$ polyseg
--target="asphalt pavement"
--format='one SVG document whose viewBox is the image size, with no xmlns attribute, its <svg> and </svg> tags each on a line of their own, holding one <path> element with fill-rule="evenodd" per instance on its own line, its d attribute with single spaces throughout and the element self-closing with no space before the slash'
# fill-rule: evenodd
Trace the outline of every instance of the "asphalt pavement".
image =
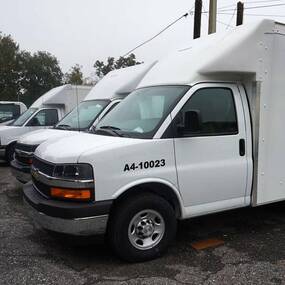
<svg viewBox="0 0 285 285">
<path fill-rule="evenodd" d="M 202 217 L 180 222 L 176 240 L 170 248 L 166 255 L 153 261 L 137 264 L 130 264 L 123 262 L 113 255 L 108 246 L 101 238 L 93 237 L 83 239 L 49 233 L 35 227 L 27 217 L 23 205 L 21 184 L 16 182 L 11 173 L 9 168 L 3 164 L 0 167 L 0 284 L 99 284 L 106 285 L 121 284 L 155 284 L 159 285 L 176 284 L 285 284 L 285 202 L 256 208 L 248 208 Z M 193 243 L 207 240 L 216 238 L 224 243 L 220 245 L 201 250 L 193 249 Z"/>
</svg>

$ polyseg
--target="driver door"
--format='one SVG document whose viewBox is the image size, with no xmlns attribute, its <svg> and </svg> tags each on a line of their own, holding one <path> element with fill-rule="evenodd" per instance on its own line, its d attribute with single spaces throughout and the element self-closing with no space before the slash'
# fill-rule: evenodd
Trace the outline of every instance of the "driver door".
<svg viewBox="0 0 285 285">
<path fill-rule="evenodd" d="M 201 84 L 191 88 L 187 95 L 182 106 L 172 112 L 173 121 L 176 132 L 174 140 L 178 181 L 181 194 L 183 198 L 184 206 L 188 208 L 188 215 L 193 216 L 243 206 L 245 203 L 245 194 L 246 190 L 248 165 L 246 146 L 247 146 L 246 135 L 244 113 L 241 99 L 239 91 L 236 85 L 232 84 Z M 197 115 L 195 127 L 192 129 L 184 129 L 187 111 L 191 116 L 187 118 L 193 118 L 193 113 Z"/>
</svg>

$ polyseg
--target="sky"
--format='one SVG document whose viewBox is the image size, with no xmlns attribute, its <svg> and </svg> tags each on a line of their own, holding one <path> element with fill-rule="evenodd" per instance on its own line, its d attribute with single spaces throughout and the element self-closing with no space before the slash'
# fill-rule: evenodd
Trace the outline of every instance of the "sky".
<svg viewBox="0 0 285 285">
<path fill-rule="evenodd" d="M 170 23 L 193 8 L 195 0 L 67 0 L 0 0 L 0 31 L 5 34 L 10 34 L 19 44 L 21 49 L 33 52 L 40 50 L 49 52 L 57 57 L 64 73 L 75 64 L 80 64 L 83 68 L 84 76 L 89 76 L 96 70 L 92 67 L 96 60 L 106 60 L 108 56 L 119 57 L 142 42 L 150 38 Z M 135 51 L 138 60 L 147 62 L 161 58 L 172 51 L 189 46 L 193 36 L 193 14 L 180 21 L 154 40 Z M 218 9 L 225 7 L 230 10 L 218 15 L 217 31 L 222 31 L 235 25 L 235 17 L 232 10 L 237 0 L 218 0 Z M 275 19 L 279 21 L 285 21 L 285 5 L 263 8 L 245 9 L 244 23 L 261 18 L 251 14 L 280 15 L 284 17 L 265 17 Z M 284 4 L 285 1 L 248 0 L 244 1 L 246 8 L 259 6 Z M 208 16 L 205 12 L 203 16 L 202 33 L 204 37 L 207 33 Z M 203 1 L 204 10 L 208 10 L 208 0 Z"/>
</svg>

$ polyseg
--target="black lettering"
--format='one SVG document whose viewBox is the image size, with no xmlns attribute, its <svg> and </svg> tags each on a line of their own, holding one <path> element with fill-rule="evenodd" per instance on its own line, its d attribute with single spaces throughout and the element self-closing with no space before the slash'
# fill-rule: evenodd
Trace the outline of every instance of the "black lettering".
<svg viewBox="0 0 285 285">
<path fill-rule="evenodd" d="M 130 171 L 129 165 L 127 163 L 124 168 L 124 173 L 126 171 Z"/>
</svg>

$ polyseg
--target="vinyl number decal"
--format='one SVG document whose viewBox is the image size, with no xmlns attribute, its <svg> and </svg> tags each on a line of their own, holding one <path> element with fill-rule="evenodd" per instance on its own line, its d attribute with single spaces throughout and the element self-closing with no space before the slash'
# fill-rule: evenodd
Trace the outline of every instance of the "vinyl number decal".
<svg viewBox="0 0 285 285">
<path fill-rule="evenodd" d="M 165 159 L 161 159 L 159 160 L 153 160 L 137 163 L 139 164 L 133 163 L 129 164 L 125 164 L 124 171 L 124 172 L 128 171 L 132 171 L 140 169 L 146 169 L 151 168 L 164 167 L 166 164 Z"/>
</svg>

